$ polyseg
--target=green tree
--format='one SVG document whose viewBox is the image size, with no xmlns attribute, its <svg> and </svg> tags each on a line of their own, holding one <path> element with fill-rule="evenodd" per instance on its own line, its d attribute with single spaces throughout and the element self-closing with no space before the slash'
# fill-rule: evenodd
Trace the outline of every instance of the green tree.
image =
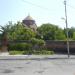
<svg viewBox="0 0 75 75">
<path fill-rule="evenodd" d="M 60 28 L 59 29 L 54 32 L 56 32 L 55 35 L 55 40 L 65 40 L 66 38 L 66 37 L 63 30 Z"/>
<path fill-rule="evenodd" d="M 75 40 L 75 31 L 73 34 L 73 40 Z"/>
<path fill-rule="evenodd" d="M 43 36 L 43 39 L 46 40 L 61 40 L 65 39 L 65 36 L 62 29 L 55 25 L 47 23 L 48 24 L 44 24 L 39 27 L 38 27 L 37 31 L 38 33 L 36 34 L 40 34 L 40 37 Z"/>
<path fill-rule="evenodd" d="M 21 22 L 18 22 L 11 27 L 11 31 L 9 32 L 8 33 L 9 39 L 12 40 L 29 40 L 34 37 L 35 37 L 35 32 L 34 32 L 29 28 L 25 27 Z"/>
<path fill-rule="evenodd" d="M 8 33 L 10 30 L 10 25 L 5 25 L 7 26 L 0 26 L 1 38 L 2 43 L 1 41 L 2 44 L 2 52 L 7 52 L 8 39 Z M 9 21 L 9 23 L 10 23 L 10 22 Z"/>
<path fill-rule="evenodd" d="M 73 38 L 73 33 L 75 32 L 75 28 L 73 27 L 69 28 L 68 29 L 68 36 L 71 41 Z M 66 28 L 64 28 L 64 33 L 67 38 L 66 33 Z"/>
</svg>

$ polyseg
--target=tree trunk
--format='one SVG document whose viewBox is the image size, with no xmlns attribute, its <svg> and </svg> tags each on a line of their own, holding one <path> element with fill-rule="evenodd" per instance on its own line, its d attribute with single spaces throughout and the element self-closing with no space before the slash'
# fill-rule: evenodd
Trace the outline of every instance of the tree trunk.
<svg viewBox="0 0 75 75">
<path fill-rule="evenodd" d="M 8 34 L 4 33 L 2 39 L 2 48 L 1 52 L 8 52 L 7 48 L 8 44 L 8 40 L 7 35 Z"/>
</svg>

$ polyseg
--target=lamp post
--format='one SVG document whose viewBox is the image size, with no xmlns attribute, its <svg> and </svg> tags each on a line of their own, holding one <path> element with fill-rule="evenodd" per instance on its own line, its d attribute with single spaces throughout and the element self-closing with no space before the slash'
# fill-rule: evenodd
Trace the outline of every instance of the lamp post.
<svg viewBox="0 0 75 75">
<path fill-rule="evenodd" d="M 67 16 L 67 9 L 66 4 L 66 0 L 64 0 L 65 10 L 65 19 L 66 29 L 67 41 L 67 46 L 68 58 L 70 57 L 69 46 L 69 42 L 68 31 L 68 27 Z"/>
</svg>

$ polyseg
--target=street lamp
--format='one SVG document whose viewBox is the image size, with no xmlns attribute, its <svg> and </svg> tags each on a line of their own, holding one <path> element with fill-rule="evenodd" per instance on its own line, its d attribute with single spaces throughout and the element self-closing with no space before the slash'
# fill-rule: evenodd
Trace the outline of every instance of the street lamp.
<svg viewBox="0 0 75 75">
<path fill-rule="evenodd" d="M 66 4 L 66 0 L 64 0 L 65 10 L 65 19 L 66 29 L 67 41 L 67 47 L 68 55 L 68 59 L 70 57 L 69 46 L 69 42 L 68 31 L 68 27 L 67 16 L 67 9 Z"/>
</svg>

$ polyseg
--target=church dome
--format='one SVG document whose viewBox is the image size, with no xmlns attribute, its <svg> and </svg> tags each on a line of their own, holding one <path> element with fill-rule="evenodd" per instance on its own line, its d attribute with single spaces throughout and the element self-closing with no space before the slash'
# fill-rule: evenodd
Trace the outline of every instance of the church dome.
<svg viewBox="0 0 75 75">
<path fill-rule="evenodd" d="M 35 32 L 37 28 L 37 26 L 34 19 L 29 15 L 22 21 L 24 25 L 34 30 Z"/>
<path fill-rule="evenodd" d="M 34 20 L 29 14 L 24 20 Z"/>
</svg>

